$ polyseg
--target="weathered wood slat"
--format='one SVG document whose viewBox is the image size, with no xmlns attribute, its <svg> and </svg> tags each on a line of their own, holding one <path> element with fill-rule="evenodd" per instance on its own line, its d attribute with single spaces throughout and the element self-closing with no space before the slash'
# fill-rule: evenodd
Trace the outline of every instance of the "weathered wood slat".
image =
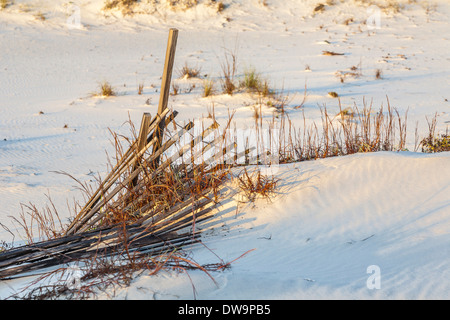
<svg viewBox="0 0 450 320">
<path fill-rule="evenodd" d="M 10 278 L 14 278 L 14 276 L 23 273 L 69 263 L 81 259 L 90 257 L 98 254 L 104 257 L 115 255 L 123 255 L 125 247 L 123 243 L 116 245 L 111 245 L 100 250 L 95 248 L 85 249 L 60 254 L 42 259 L 21 264 L 17 266 L 1 270 L 0 271 L 0 280 L 4 280 Z M 184 234 L 170 234 L 155 236 L 150 235 L 145 238 L 140 239 L 140 241 L 126 249 L 133 253 L 136 252 L 150 256 L 160 254 L 162 249 L 169 250 L 179 249 L 178 246 L 193 243 L 198 240 L 198 236 L 186 233 Z M 126 258 L 125 254 L 122 258 Z"/>
<path fill-rule="evenodd" d="M 167 108 L 170 92 L 170 88 L 175 57 L 176 46 L 177 42 L 178 34 L 178 30 L 174 28 L 170 28 L 169 33 L 164 68 L 163 72 L 160 97 L 158 107 L 158 114 L 161 115 Z M 161 122 L 156 132 L 156 137 L 157 139 L 155 144 L 154 153 L 161 148 L 164 132 L 164 122 Z M 153 166 L 156 167 L 159 162 L 159 156 L 153 160 Z"/>
<path fill-rule="evenodd" d="M 105 192 L 114 184 L 121 174 L 125 172 L 130 162 L 136 159 L 139 155 L 134 152 L 137 142 L 133 142 L 132 144 L 101 184 L 94 194 L 80 211 L 78 215 L 67 229 L 66 234 L 67 235 L 74 233 L 74 228 L 78 221 L 83 218 L 86 213 L 97 203 Z M 157 126 L 162 119 L 158 114 L 151 122 L 149 132 L 153 131 Z M 146 150 L 153 145 L 156 140 L 154 136 L 147 144 L 145 147 L 141 148 L 141 150 L 145 149 Z M 167 108 L 163 113 L 164 117 L 169 111 Z"/>
<path fill-rule="evenodd" d="M 120 255 L 126 250 L 135 254 L 157 254 L 158 250 L 168 250 L 166 246 L 192 244 L 199 240 L 197 223 L 212 218 L 217 198 L 225 188 L 219 184 L 226 176 L 229 167 L 248 154 L 249 150 L 238 153 L 234 142 L 222 148 L 224 141 L 222 134 L 196 151 L 196 147 L 217 129 L 217 123 L 213 124 L 174 152 L 156 168 L 151 166 L 155 160 L 171 150 L 175 143 L 192 129 L 194 123 L 190 122 L 150 154 L 146 152 L 156 143 L 158 135 L 156 131 L 161 118 L 151 119 L 144 114 L 138 140 L 133 143 L 79 213 L 64 236 L 60 238 L 45 241 L 9 250 L 0 254 L 0 279 L 11 277 L 21 273 L 32 271 L 95 256 L 100 253 L 105 256 L 110 255 Z M 159 182 L 165 175 L 168 168 L 177 180 L 173 186 L 176 196 L 170 202 L 159 204 L 148 201 L 142 193 L 145 188 Z M 104 219 L 110 210 L 115 209 L 133 212 L 136 205 L 136 220 L 102 226 Z M 203 154 L 213 148 L 217 148 L 209 158 L 204 161 Z M 163 120 L 166 124 L 174 119 L 176 111 Z M 123 190 L 127 190 L 128 194 L 119 194 Z M 196 161 L 198 156 L 202 156 L 201 161 Z M 190 152 L 190 157 L 183 159 Z"/>
<path fill-rule="evenodd" d="M 170 29 L 157 115 L 152 119 L 148 113 L 143 115 L 138 138 L 131 144 L 85 204 L 60 238 L 52 239 L 16 248 L 0 253 L 0 279 L 16 277 L 21 274 L 97 256 L 106 257 L 112 256 L 127 259 L 125 252 L 134 256 L 153 255 L 182 246 L 197 243 L 199 239 L 196 224 L 212 217 L 218 195 L 226 188 L 220 185 L 228 173 L 228 167 L 246 153 L 230 153 L 237 148 L 235 143 L 228 144 L 225 148 L 217 150 L 208 160 L 203 160 L 204 154 L 214 148 L 220 148 L 225 144 L 224 133 L 197 150 L 198 145 L 205 142 L 206 138 L 219 127 L 216 122 L 176 151 L 171 148 L 194 126 L 191 121 L 172 136 L 165 135 L 165 128 L 178 115 L 176 111 L 171 112 L 167 109 L 178 30 Z M 118 216 L 133 217 L 122 222 L 114 214 L 115 210 L 120 211 Z M 151 188 L 164 186 L 153 193 Z M 165 161 L 159 162 L 162 157 L 166 157 Z"/>
<path fill-rule="evenodd" d="M 88 212 L 80 222 L 80 225 L 75 232 L 83 232 L 87 230 L 104 217 L 104 213 L 100 213 L 95 219 L 88 224 L 86 224 L 93 216 L 96 213 L 109 201 L 129 183 L 142 171 L 141 167 L 139 167 L 134 171 L 119 185 L 115 188 L 109 194 L 104 196 L 104 199 Z M 154 153 L 151 156 L 147 161 L 151 163 L 153 161 L 158 157 L 166 150 L 174 144 L 181 136 L 192 128 L 193 124 L 191 121 L 186 126 L 179 131 L 176 135 L 171 138 L 159 149 Z"/>
<path fill-rule="evenodd" d="M 214 123 L 206 129 L 198 136 L 182 147 L 174 154 L 170 158 L 165 161 L 148 176 L 144 176 L 140 183 L 135 186 L 129 193 L 138 193 L 139 188 L 142 188 L 151 181 L 159 174 L 164 170 L 184 156 L 187 151 L 193 148 L 204 139 L 208 136 L 217 128 L 217 124 Z M 139 201 L 143 199 L 140 195 L 135 201 Z M 116 207 L 118 206 L 113 204 L 112 207 Z M 128 207 L 123 210 L 129 209 Z"/>
</svg>

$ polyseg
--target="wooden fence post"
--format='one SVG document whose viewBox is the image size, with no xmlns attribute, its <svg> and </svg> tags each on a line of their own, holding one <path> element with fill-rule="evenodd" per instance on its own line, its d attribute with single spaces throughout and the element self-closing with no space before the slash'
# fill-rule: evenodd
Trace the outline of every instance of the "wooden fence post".
<svg viewBox="0 0 450 320">
<path fill-rule="evenodd" d="M 161 90 L 159 103 L 158 108 L 158 114 L 160 116 L 167 107 L 169 97 L 170 93 L 170 89 L 173 67 L 174 64 L 176 47 L 178 35 L 178 30 L 172 27 L 169 32 L 168 42 L 167 46 L 165 62 L 162 80 Z M 164 119 L 160 123 L 159 128 L 156 133 L 157 135 L 157 142 L 154 147 L 154 153 L 161 147 L 165 122 Z M 155 161 L 155 168 L 159 162 L 159 156 Z"/>
<path fill-rule="evenodd" d="M 151 117 L 150 113 L 144 113 L 142 118 L 141 125 L 138 138 L 135 152 L 137 154 L 146 146 L 147 142 L 147 137 L 149 133 L 151 120 L 152 120 Z M 139 165 L 141 161 L 140 157 L 138 157 L 135 162 L 133 166 L 133 171 L 136 170 Z M 138 177 L 135 177 L 131 183 L 131 187 L 135 186 L 138 180 Z"/>
</svg>

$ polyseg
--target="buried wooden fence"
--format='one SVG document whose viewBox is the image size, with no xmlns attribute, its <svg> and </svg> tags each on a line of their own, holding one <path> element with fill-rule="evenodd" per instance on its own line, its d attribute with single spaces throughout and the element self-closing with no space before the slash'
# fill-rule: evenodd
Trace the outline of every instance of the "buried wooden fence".
<svg viewBox="0 0 450 320">
<path fill-rule="evenodd" d="M 228 177 L 228 167 L 248 155 L 249 150 L 237 153 L 235 143 L 227 143 L 218 132 L 217 122 L 203 130 L 196 136 L 192 136 L 194 124 L 190 122 L 181 126 L 174 121 L 178 112 L 166 110 L 149 121 L 148 113 L 143 115 L 139 136 L 125 152 L 60 237 L 15 248 L 0 253 L 0 279 L 7 279 L 17 277 L 22 273 L 67 263 L 95 256 L 128 255 L 153 255 L 199 241 L 201 231 L 195 228 L 196 224 L 213 217 L 213 211 L 223 188 L 223 183 Z M 155 148 L 161 121 L 166 125 L 171 122 L 175 123 L 179 130 L 172 134 L 165 134 L 166 138 L 159 147 Z M 187 135 L 187 143 L 179 147 L 180 143 Z M 224 165 L 224 158 L 228 160 L 228 165 Z M 160 160 L 155 167 L 155 161 L 158 157 Z"/>
<path fill-rule="evenodd" d="M 227 179 L 227 168 L 219 159 L 227 158 L 228 164 L 235 163 L 242 157 L 247 157 L 249 150 L 237 154 L 235 143 L 227 143 L 223 135 L 216 135 L 212 141 L 206 143 L 205 138 L 218 131 L 216 122 L 195 136 L 190 132 L 195 125 L 191 122 L 181 126 L 175 122 L 177 111 L 169 111 L 167 106 L 178 31 L 171 28 L 167 48 L 158 113 L 152 119 L 147 112 L 143 116 L 138 137 L 123 154 L 70 224 L 58 237 L 10 249 L 0 253 L 0 280 L 20 277 L 24 273 L 92 257 L 99 256 L 127 256 L 153 255 L 198 241 L 200 231 L 195 229 L 195 224 L 212 217 L 213 210 L 219 198 L 223 181 Z M 171 123 L 179 130 L 170 135 L 166 127 Z M 189 141 L 182 146 L 178 146 L 183 139 Z M 213 154 L 204 159 L 208 152 Z"/>
</svg>

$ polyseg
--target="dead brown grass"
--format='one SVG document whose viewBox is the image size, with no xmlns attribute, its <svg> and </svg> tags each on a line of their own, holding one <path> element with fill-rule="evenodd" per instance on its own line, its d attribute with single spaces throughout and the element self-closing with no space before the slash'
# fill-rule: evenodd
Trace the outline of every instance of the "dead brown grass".
<svg viewBox="0 0 450 320">
<path fill-rule="evenodd" d="M 225 50 L 224 57 L 223 61 L 221 62 L 222 78 L 221 77 L 223 93 L 227 94 L 232 95 L 236 89 L 235 77 L 237 70 L 237 55 L 236 51 Z"/>
<path fill-rule="evenodd" d="M 248 201 L 254 202 L 258 196 L 270 200 L 270 198 L 275 192 L 277 185 L 278 181 L 275 177 L 271 177 L 261 174 L 261 171 L 259 170 L 250 174 L 246 168 L 237 176 L 238 180 L 240 189 L 244 194 Z"/>
</svg>

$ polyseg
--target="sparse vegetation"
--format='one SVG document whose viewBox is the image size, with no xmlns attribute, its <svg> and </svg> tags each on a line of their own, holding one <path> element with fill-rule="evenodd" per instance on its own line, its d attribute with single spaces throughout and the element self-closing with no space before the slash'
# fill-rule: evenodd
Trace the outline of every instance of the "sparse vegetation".
<svg viewBox="0 0 450 320">
<path fill-rule="evenodd" d="M 427 118 L 429 132 L 428 136 L 420 141 L 420 145 L 422 149 L 422 152 L 429 153 L 434 153 L 439 152 L 450 151 L 450 135 L 447 129 L 445 134 L 436 134 L 437 115 L 436 114 L 430 122 Z"/>
<path fill-rule="evenodd" d="M 103 9 L 106 10 L 112 10 L 114 9 L 121 10 L 122 14 L 127 15 L 127 14 L 131 14 L 133 13 L 133 9 L 136 4 L 139 0 L 106 0 Z"/>
<path fill-rule="evenodd" d="M 201 71 L 201 69 L 199 68 L 190 67 L 186 62 L 179 72 L 179 77 L 188 79 L 189 78 L 194 78 L 198 77 Z"/>
<path fill-rule="evenodd" d="M 434 136 L 430 136 L 426 138 L 421 141 L 422 151 L 422 152 L 429 153 L 442 152 L 446 151 L 450 151 L 450 136 L 447 132 L 446 134 L 442 134 Z"/>
<path fill-rule="evenodd" d="M 418 192 L 408 194 L 409 198 L 400 193 L 388 193 L 399 185 L 417 185 L 417 180 L 426 181 L 427 176 L 409 177 L 407 172 L 428 166 L 442 169 L 448 155 L 419 156 L 410 153 L 397 156 L 391 153 L 370 158 L 362 155 L 354 157 L 344 157 L 353 153 L 405 150 L 407 115 L 400 115 L 387 101 L 381 108 L 373 108 L 364 101 L 362 106 L 356 103 L 363 94 L 373 95 L 376 102 L 383 93 L 375 91 L 388 88 L 401 108 L 409 105 L 414 109 L 414 122 L 424 110 L 441 109 L 442 119 L 447 124 L 448 114 L 442 111 L 449 105 L 442 87 L 445 84 L 445 72 L 419 72 L 439 66 L 438 55 L 428 54 L 442 47 L 442 35 L 438 34 L 433 39 L 441 46 L 420 49 L 416 42 L 431 34 L 429 27 L 437 21 L 439 29 L 444 29 L 442 14 L 431 15 L 428 28 L 422 12 L 415 9 L 398 17 L 382 16 L 383 27 L 379 31 L 363 32 L 369 14 L 365 7 L 376 1 L 386 4 L 387 11 L 400 10 L 393 0 L 353 0 L 365 6 L 354 11 L 355 17 L 348 19 L 351 6 L 343 0 L 317 0 L 309 3 L 272 1 L 270 9 L 266 0 L 235 2 L 218 0 L 103 0 L 105 10 L 113 10 L 111 19 L 95 22 L 93 12 L 84 12 L 98 8 L 88 2 L 79 4 L 86 16 L 86 31 L 73 33 L 63 21 L 71 13 L 52 10 L 38 4 L 30 4 L 28 13 L 21 12 L 12 0 L 0 0 L 0 14 L 6 16 L 5 40 L 23 34 L 18 48 L 26 49 L 25 56 L 42 55 L 39 49 L 58 49 L 35 69 L 26 64 L 17 69 L 8 55 L 22 54 L 13 50 L 5 50 L 5 63 L 1 70 L 7 77 L 15 72 L 28 75 L 31 83 L 7 83 L 5 95 L 10 96 L 9 91 L 26 86 L 26 95 L 43 89 L 43 93 L 28 106 L 26 103 L 5 104 L 6 109 L 13 107 L 13 122 L 5 122 L 5 130 L 2 130 L 9 141 L 1 144 L 0 149 L 25 150 L 28 143 L 39 147 L 41 156 L 51 155 L 59 158 L 41 167 L 26 153 L 25 160 L 13 163 L 6 157 L 0 171 L 6 183 L 6 193 L 26 194 L 31 199 L 32 193 L 43 189 L 40 182 L 50 182 L 50 189 L 54 189 L 53 179 L 47 179 L 47 168 L 57 169 L 59 159 L 69 166 L 83 157 L 81 165 L 75 166 L 75 176 L 95 180 L 95 173 L 82 163 L 93 160 L 91 148 L 77 149 L 69 139 L 98 145 L 105 141 L 97 129 L 104 129 L 104 124 L 115 117 L 113 126 L 123 131 L 117 115 L 128 111 L 134 118 L 137 112 L 156 112 L 166 92 L 162 93 L 158 81 L 167 78 L 167 74 L 160 78 L 154 71 L 164 62 L 158 49 L 164 49 L 162 45 L 150 43 L 150 50 L 140 47 L 124 61 L 122 52 L 106 55 L 120 58 L 114 63 L 102 61 L 103 54 L 120 47 L 131 52 L 128 45 L 144 38 L 145 34 L 161 40 L 164 27 L 181 26 L 188 33 L 193 30 L 201 39 L 186 44 L 186 38 L 182 34 L 179 53 L 193 65 L 180 61 L 179 77 L 190 80 L 177 79 L 169 85 L 172 95 L 168 107 L 180 108 L 182 120 L 178 124 L 168 114 L 157 119 L 167 120 L 165 126 L 164 143 L 177 137 L 179 130 L 185 130 L 188 143 L 184 145 L 185 140 L 174 139 L 175 153 L 167 154 L 163 144 L 152 149 L 141 149 L 139 145 L 149 145 L 160 132 L 142 135 L 137 144 L 130 144 L 128 164 L 108 163 L 108 167 L 120 169 L 112 172 L 117 179 L 98 180 L 98 199 L 92 198 L 94 190 L 83 185 L 87 198 L 93 199 L 82 218 L 93 219 L 88 224 L 79 225 L 86 229 L 70 234 L 67 247 L 58 247 L 65 238 L 67 227 L 65 218 L 62 221 L 50 199 L 50 205 L 39 210 L 34 204 L 22 205 L 22 213 L 14 213 L 13 224 L 22 228 L 19 244 L 33 244 L 22 250 L 32 250 L 29 261 L 17 259 L 17 247 L 0 240 L 0 273 L 8 292 L 30 278 L 33 283 L 11 299 L 87 299 L 100 294 L 102 297 L 119 294 L 118 298 L 144 297 L 157 299 L 186 297 L 186 280 L 195 281 L 210 277 L 209 271 L 217 272 L 230 266 L 219 258 L 218 263 L 205 264 L 204 258 L 223 252 L 222 248 L 233 247 L 234 253 L 240 244 L 257 247 L 266 254 L 253 257 L 239 269 L 252 270 L 258 261 L 256 277 L 248 277 L 249 271 L 244 274 L 250 289 L 240 294 L 242 296 L 253 296 L 258 288 L 253 284 L 260 279 L 261 271 L 297 270 L 310 252 L 318 248 L 316 239 L 325 244 L 336 238 L 338 232 L 339 246 L 348 246 L 344 258 L 352 256 L 357 264 L 365 267 L 369 255 L 357 256 L 365 242 L 373 250 L 386 243 L 381 241 L 377 230 L 362 224 L 371 217 L 371 203 L 389 203 L 389 200 L 402 199 L 392 206 L 373 207 L 376 219 L 394 213 L 408 216 L 406 222 L 415 221 L 428 211 L 435 215 L 428 214 L 425 224 L 415 223 L 414 228 L 435 223 L 443 213 L 441 194 L 445 191 L 445 170 L 440 170 L 443 179 L 431 181 L 432 184 L 420 186 Z M 47 88 L 62 78 L 54 75 L 57 70 L 47 70 L 47 66 L 61 67 L 64 72 L 93 70 L 94 73 L 101 74 L 119 64 L 123 66 L 108 76 L 115 88 L 108 82 L 96 82 L 91 87 L 93 97 L 81 97 L 79 84 L 74 88 L 77 95 L 68 100 L 64 91 L 55 98 L 53 87 Z M 242 141 L 237 140 L 239 129 L 219 131 L 216 128 L 191 140 L 198 131 L 179 124 L 188 117 L 196 117 L 205 112 L 206 124 L 226 121 L 226 108 L 237 111 L 237 122 L 244 130 L 254 130 L 239 150 L 230 150 L 226 161 L 216 161 L 215 156 L 225 155 L 225 147 Z M 239 58 L 254 62 L 258 68 L 250 67 L 242 70 L 235 51 L 228 50 L 215 65 L 210 61 L 198 66 L 214 70 L 211 79 L 195 66 L 196 61 L 206 61 L 216 53 L 209 47 L 234 31 L 253 43 L 244 43 Z M 416 149 L 426 153 L 450 151 L 450 132 L 436 130 L 436 118 L 429 122 L 429 136 L 416 136 Z M 276 262 L 282 261 L 294 252 L 298 255 L 282 268 L 266 269 L 274 265 L 266 262 L 273 258 L 273 248 L 282 249 L 284 240 L 277 231 L 285 227 L 281 222 L 296 226 L 296 222 L 306 223 L 299 232 L 287 232 L 288 242 L 294 244 L 281 253 Z M 239 285 L 240 270 L 235 270 L 238 274 L 232 279 L 226 275 L 218 280 L 234 280 L 228 284 L 222 282 L 215 287 L 211 283 L 201 284 L 200 298 L 206 298 L 213 291 L 214 297 L 229 297 Z M 429 294 L 437 286 L 423 285 L 423 281 L 406 281 L 420 278 L 420 274 L 408 278 L 400 274 L 397 282 L 409 283 L 400 291 L 392 291 L 393 297 Z M 63 56 L 73 51 L 52 43 L 69 33 L 81 40 L 78 46 L 93 57 L 85 57 L 80 68 L 78 61 Z M 297 288 L 323 285 L 322 274 L 336 265 L 342 265 L 338 259 L 329 267 L 311 275 L 302 271 L 282 278 L 284 280 L 294 279 Z M 22 139 L 23 134 L 12 131 L 21 126 L 16 118 L 31 119 L 34 124 L 50 125 L 37 139 Z M 283 166 L 277 175 L 265 174 L 266 158 L 279 160 L 276 163 L 283 164 L 340 156 L 336 161 Z M 87 119 L 88 125 L 93 114 L 109 113 L 102 123 L 97 118 L 95 130 L 79 130 L 77 138 L 72 133 L 79 123 Z M 154 3 L 156 15 L 121 20 L 120 11 L 128 15 L 146 3 L 150 9 Z M 334 296 L 356 296 L 338 279 L 331 284 Z M 312 77 L 311 102 L 303 108 L 307 96 L 306 84 L 302 102 L 303 76 Z M 316 265 L 331 261 L 327 255 L 331 247 L 323 247 L 314 257 Z M 27 45 L 27 40 L 41 31 L 52 31 L 44 37 L 50 44 L 38 42 Z M 125 158 L 126 149 L 117 143 L 110 156 L 114 160 Z M 332 234 L 325 233 L 329 228 L 313 228 L 328 217 L 339 217 L 332 222 Z M 262 208 L 278 191 L 284 195 L 275 208 Z M 364 79 L 354 80 L 362 75 L 361 65 L 356 64 L 360 54 L 368 56 Z M 419 269 L 413 264 L 419 256 L 408 250 L 408 271 Z M 281 83 L 275 82 L 285 74 L 294 87 L 279 90 Z M 61 143 L 79 156 L 69 158 L 55 147 Z M 89 42 L 90 34 L 95 33 L 97 39 L 106 40 L 104 49 Z M 214 246 L 210 252 L 203 253 L 207 245 L 231 238 L 234 241 Z M 233 173 L 225 186 L 220 183 L 229 177 L 216 174 L 216 168 Z M 156 284 L 160 284 L 156 289 L 146 279 L 163 271 Z M 441 249 L 440 239 L 418 249 Z M 161 128 L 160 123 L 143 121 L 142 128 Z M 417 90 L 430 73 L 437 80 Z M 398 50 L 412 56 L 408 61 L 398 61 Z M 323 214 L 325 205 L 337 203 L 337 210 Z M 244 210 L 238 210 L 240 203 L 233 195 L 239 193 L 246 204 Z M 227 197 L 223 205 L 216 200 L 223 188 Z M 271 19 L 271 30 L 261 30 L 264 20 Z M 380 52 L 388 55 L 392 61 L 378 61 Z M 50 79 L 41 85 L 35 81 L 45 74 Z M 115 142 L 132 141 L 121 135 L 114 136 Z M 147 155 L 160 151 L 160 163 Z M 233 162 L 238 154 L 245 154 L 245 162 Z M 313 248 L 300 257 L 297 248 Z M 404 68 L 419 70 L 408 78 Z M 121 98 L 101 99 L 122 94 L 122 89 L 129 94 Z M 259 209 L 250 211 L 250 206 L 261 199 Z M 276 217 L 272 213 L 278 209 L 290 211 Z M 351 224 L 351 230 L 345 223 L 355 217 L 362 219 Z M 4 198 L 6 210 L 15 198 Z M 283 296 L 284 284 L 272 296 Z M 31 266 L 31 274 L 15 272 Z M 192 244 L 194 252 L 185 251 L 185 243 Z M 264 227 L 278 218 L 276 228 Z M 118 31 L 115 43 L 108 31 Z M 125 290 L 115 290 L 115 286 L 135 286 Z M 295 214 L 296 204 L 302 202 L 302 210 Z M 319 20 L 310 18 L 316 12 L 323 16 Z M 154 232 L 171 225 L 167 233 Z M 356 277 L 347 272 L 343 277 L 350 280 Z M 256 156 L 246 148 L 256 146 Z M 89 250 L 82 246 L 91 240 L 92 246 Z M 127 72 L 125 62 L 136 68 Z M 420 209 L 414 202 L 411 206 L 404 206 L 416 198 Z M 330 57 L 344 54 L 323 49 L 345 52 L 345 57 Z M 40 246 L 38 242 L 53 241 L 47 246 Z M 403 0 L 398 2 L 411 4 L 417 0 Z M 408 86 L 406 94 L 396 89 Z M 291 95 L 300 94 L 291 105 Z M 200 257 L 201 264 L 195 262 L 192 257 Z M 202 152 L 210 146 L 211 155 Z M 68 118 L 81 115 L 80 121 Z M 447 288 L 438 287 L 437 295 Z M 208 207 L 196 206 L 208 201 Z M 172 272 L 184 274 L 184 280 Z M 329 291 L 319 290 L 317 297 Z M 142 227 L 138 232 L 127 228 Z M 58 9 L 68 9 L 70 2 Z M 428 87 L 440 85 L 430 92 Z M 263 250 L 267 242 L 271 250 Z M 146 79 L 144 84 L 135 75 Z M 253 58 L 256 49 L 260 57 Z M 12 250 L 8 258 L 3 253 Z M 2 273 L 8 267 L 11 274 Z M 143 273 L 144 279 L 134 279 Z M 53 56 L 62 58 L 51 62 Z M 326 101 L 330 108 L 320 105 Z M 225 21 L 236 19 L 231 25 Z M 123 74 L 123 82 L 116 75 Z M 427 106 L 421 99 L 429 99 Z M 144 218 L 148 225 L 140 225 Z M 72 278 L 74 270 L 80 274 Z M 321 23 L 323 31 L 316 30 Z M 234 220 L 231 216 L 237 206 Z M 247 238 L 246 229 L 252 229 Z M 192 9 L 198 2 L 202 6 Z M 391 180 L 377 174 L 381 172 Z M 426 206 L 419 202 L 425 198 Z M 17 152 L 20 161 L 24 156 Z M 357 296 L 367 296 L 365 291 Z M 194 160 L 201 165 L 194 167 Z M 272 214 L 272 220 L 264 218 Z M 76 220 L 69 217 L 70 224 Z M 31 27 L 26 27 L 31 18 Z M 27 59 L 18 59 L 23 64 Z"/>
<path fill-rule="evenodd" d="M 103 81 L 100 85 L 100 95 L 104 97 L 106 97 L 115 96 L 116 94 L 115 90 L 113 88 L 109 82 L 105 81 Z"/>
<path fill-rule="evenodd" d="M 11 3 L 9 0 L 0 0 L 0 9 L 4 9 L 8 7 Z"/>
<path fill-rule="evenodd" d="M 323 12 L 325 9 L 325 5 L 323 4 L 318 4 L 314 9 L 314 13 L 316 13 Z"/>
<path fill-rule="evenodd" d="M 325 108 L 321 108 L 322 116 L 322 126 L 314 123 L 307 127 L 305 118 L 303 128 L 296 128 L 292 123 L 287 114 L 283 113 L 278 117 L 274 117 L 269 127 L 278 129 L 276 135 L 281 139 L 277 142 L 278 150 L 267 150 L 272 154 L 276 154 L 279 158 L 279 163 L 285 163 L 337 156 L 347 155 L 359 152 L 392 151 L 404 149 L 406 142 L 406 123 L 407 115 L 402 118 L 395 109 L 391 108 L 388 101 L 388 108 L 386 113 L 382 108 L 377 112 L 373 112 L 372 107 L 365 104 L 363 109 L 359 110 L 356 105 L 352 108 L 342 108 L 337 116 L 330 116 Z M 263 131 L 263 121 L 254 121 L 258 126 L 258 133 Z M 259 114 L 256 120 L 261 120 Z M 255 112 L 259 111 L 255 107 Z"/>
<path fill-rule="evenodd" d="M 266 199 L 270 200 L 270 198 L 275 192 L 277 185 L 278 181 L 274 176 L 269 177 L 260 173 L 262 172 L 259 170 L 250 174 L 245 168 L 238 176 L 238 180 L 240 189 L 244 194 L 248 201 L 254 202 L 258 196 L 260 196 Z"/>
<path fill-rule="evenodd" d="M 404 150 L 406 138 L 406 114 L 404 119 L 390 106 L 388 101 L 387 113 L 381 108 L 376 112 L 372 112 L 372 107 L 364 105 L 363 111 L 356 107 L 340 110 L 341 118 L 332 117 L 322 108 L 322 125 L 305 126 L 295 129 L 286 113 L 269 124 L 273 134 L 279 139 L 275 147 L 259 149 L 258 155 L 277 155 L 279 164 L 364 152 Z M 108 257 L 99 254 L 89 259 L 77 261 L 81 275 L 78 290 L 71 290 L 67 285 L 67 280 L 60 281 L 50 286 L 38 286 L 27 292 L 25 298 L 41 298 L 48 299 L 56 297 L 87 298 L 111 286 L 129 284 L 136 272 L 147 272 L 151 275 L 156 274 L 161 270 L 183 271 L 189 268 L 201 270 L 206 272 L 220 270 L 227 267 L 229 263 L 221 262 L 217 264 L 199 265 L 185 257 L 181 250 L 167 250 L 160 254 L 152 256 L 129 251 L 133 241 L 128 238 L 124 232 L 117 247 L 117 252 L 112 251 Z M 121 195 L 126 199 L 139 199 L 141 205 L 156 204 L 165 208 L 169 207 L 181 199 L 187 194 L 202 194 L 208 187 L 217 188 L 225 176 L 219 175 L 216 180 L 205 179 L 206 172 L 198 171 L 199 176 L 194 178 L 192 187 L 186 189 L 180 180 L 180 176 L 171 171 L 176 168 L 169 166 L 160 179 L 152 182 L 138 193 L 131 192 Z M 24 228 L 29 244 L 38 239 L 57 239 L 64 229 L 53 206 L 46 209 L 44 213 L 40 213 L 33 205 L 24 207 L 30 212 L 15 220 Z M 246 167 L 237 177 L 236 183 L 247 201 L 252 202 L 259 198 L 270 200 L 275 193 L 279 182 L 275 177 L 262 174 L 260 168 L 250 172 Z M 139 209 L 116 200 L 111 206 L 105 206 L 105 210 L 112 209 L 100 222 L 101 226 L 114 225 L 141 218 Z M 430 143 L 421 142 L 425 152 L 449 151 L 449 135 L 441 135 Z M 39 281 L 46 280 L 51 276 L 61 279 L 66 279 L 62 272 L 70 272 L 70 268 L 59 268 L 42 276 Z M 435 137 L 436 119 L 429 123 L 430 136 Z M 261 132 L 264 126 L 259 115 L 254 123 L 258 125 L 257 132 Z M 236 141 L 232 130 L 222 132 L 230 135 L 225 140 Z M 214 104 L 208 111 L 208 117 L 214 120 Z M 116 146 L 118 160 L 123 153 L 123 147 Z M 37 224 L 38 233 L 33 233 L 34 229 L 27 220 Z M 9 245 L 2 243 L 0 251 L 9 250 Z M 433 145 L 432 151 L 426 151 L 427 145 Z M 261 156 L 256 159 L 257 166 L 261 163 Z M 258 139 L 254 144 L 263 145 Z M 149 171 L 145 175 L 153 174 Z"/>
<path fill-rule="evenodd" d="M 357 65 L 352 66 L 349 71 L 338 71 L 336 72 L 336 76 L 340 78 L 340 82 L 343 83 L 346 81 L 347 77 L 356 78 L 358 78 L 362 76 L 363 75 L 362 70 L 362 62 L 360 61 L 361 62 Z"/>
<path fill-rule="evenodd" d="M 235 51 L 226 50 L 224 55 L 224 59 L 221 64 L 222 74 L 222 86 L 223 92 L 227 94 L 232 95 L 236 89 L 235 81 L 235 77 L 237 70 L 237 55 Z"/>
<path fill-rule="evenodd" d="M 355 113 L 351 107 L 348 107 L 344 109 L 342 111 L 342 108 L 338 114 L 341 118 L 342 119 L 349 118 L 353 118 L 355 115 Z"/>
<path fill-rule="evenodd" d="M 381 69 L 377 69 L 375 73 L 375 78 L 378 79 L 382 79 L 382 71 Z"/>
<path fill-rule="evenodd" d="M 197 5 L 198 4 L 198 0 L 169 0 L 167 1 L 169 6 L 172 10 L 186 10 L 191 8 Z"/>
<path fill-rule="evenodd" d="M 252 67 L 245 70 L 244 71 L 244 77 L 242 81 L 240 83 L 240 87 L 244 88 L 249 91 L 260 91 L 261 86 L 262 88 L 261 82 L 260 75 L 256 73 L 256 70 Z"/>
<path fill-rule="evenodd" d="M 217 4 L 217 12 L 219 13 L 223 12 L 223 11 L 226 7 L 224 3 L 221 1 L 220 0 Z"/>
<path fill-rule="evenodd" d="M 244 90 L 248 92 L 257 93 L 262 97 L 267 98 L 274 97 L 276 93 L 270 86 L 268 79 L 263 79 L 259 73 L 258 73 L 254 67 L 250 67 L 245 69 L 243 78 L 240 82 L 239 87 Z"/>
<path fill-rule="evenodd" d="M 172 85 L 172 95 L 178 95 L 179 91 L 180 91 L 180 87 L 177 83 L 173 82 Z"/>
<path fill-rule="evenodd" d="M 46 18 L 44 14 L 40 11 L 38 11 L 38 12 L 34 14 L 34 16 L 37 20 L 44 21 L 46 20 Z"/>
<path fill-rule="evenodd" d="M 283 87 L 281 90 L 273 91 L 271 91 L 271 94 L 267 97 L 269 98 L 266 104 L 270 107 L 275 108 L 276 111 L 283 114 L 285 113 L 285 109 L 291 100 L 291 98 L 288 93 L 287 95 L 285 92 Z"/>
<path fill-rule="evenodd" d="M 214 94 L 215 93 L 214 82 L 214 81 L 210 79 L 207 79 L 203 81 L 203 97 L 208 97 Z"/>
<path fill-rule="evenodd" d="M 336 92 L 332 91 L 333 92 L 328 92 L 328 95 L 333 98 L 338 98 L 339 96 Z"/>
<path fill-rule="evenodd" d="M 346 25 L 348 25 L 355 20 L 354 19 L 353 17 L 350 18 L 346 18 L 348 19 L 344 20 L 343 24 Z"/>
</svg>

